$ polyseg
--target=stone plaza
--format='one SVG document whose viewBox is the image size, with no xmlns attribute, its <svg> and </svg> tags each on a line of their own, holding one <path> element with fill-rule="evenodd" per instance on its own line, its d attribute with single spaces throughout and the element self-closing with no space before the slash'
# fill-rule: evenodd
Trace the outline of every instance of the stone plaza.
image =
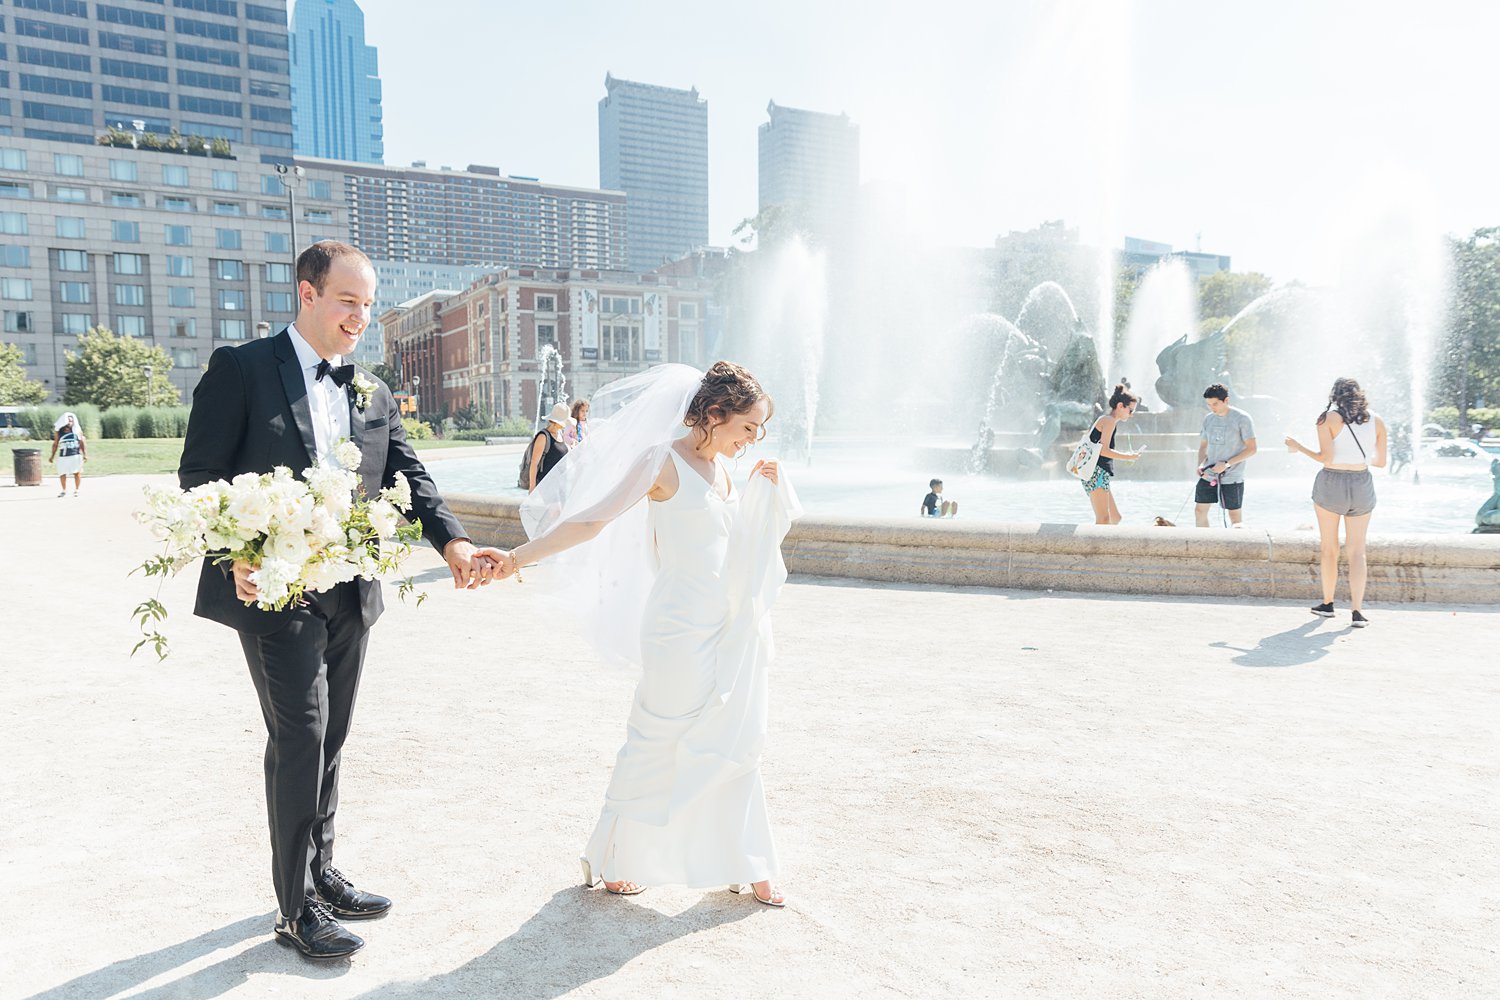
<svg viewBox="0 0 1500 1000">
<path fill-rule="evenodd" d="M 358 882 L 397 900 L 390 917 L 356 926 L 369 945 L 351 961 L 318 966 L 275 944 L 262 771 L 265 731 L 236 639 L 227 629 L 192 617 L 193 569 L 166 585 L 172 657 L 128 656 L 138 633 L 129 612 L 154 589 L 130 571 L 153 547 L 130 514 L 148 477 L 88 479 L 81 499 L 3 485 L 0 602 L 7 628 L 0 703 L 7 766 L 0 781 L 0 887 L 5 897 L 0 995 L 4 997 L 786 997 L 1490 997 L 1500 991 L 1495 928 L 1500 905 L 1499 682 L 1487 649 L 1497 622 L 1496 605 L 1370 604 L 1371 629 L 1309 617 L 1305 600 L 1000 590 L 794 576 L 777 606 L 771 742 L 763 768 L 790 906 L 779 912 L 726 892 L 657 887 L 629 900 L 582 888 L 575 859 L 595 818 L 622 733 L 634 678 L 599 665 L 534 588 L 509 582 L 457 594 L 430 548 L 412 562 L 430 597 L 420 608 L 394 599 L 374 633 L 354 730 L 345 754 L 337 863 Z"/>
</svg>

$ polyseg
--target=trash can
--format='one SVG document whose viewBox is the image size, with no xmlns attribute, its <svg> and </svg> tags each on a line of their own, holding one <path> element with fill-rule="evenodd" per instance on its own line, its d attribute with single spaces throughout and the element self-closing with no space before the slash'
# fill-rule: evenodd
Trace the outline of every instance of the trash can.
<svg viewBox="0 0 1500 1000">
<path fill-rule="evenodd" d="M 42 482 L 42 461 L 40 457 L 40 450 L 36 448 L 13 448 L 13 465 L 15 482 L 15 486 L 39 486 Z"/>
</svg>

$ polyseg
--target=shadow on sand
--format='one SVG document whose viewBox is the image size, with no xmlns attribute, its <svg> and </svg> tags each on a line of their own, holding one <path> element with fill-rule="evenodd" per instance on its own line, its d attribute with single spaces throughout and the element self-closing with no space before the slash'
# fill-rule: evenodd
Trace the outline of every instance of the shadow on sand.
<svg viewBox="0 0 1500 1000">
<path fill-rule="evenodd" d="M 607 977 L 641 955 L 681 937 L 743 919 L 764 908 L 745 897 L 722 892 L 707 895 L 689 909 L 674 916 L 579 886 L 559 891 L 521 927 L 485 953 L 452 970 L 420 981 L 384 984 L 364 995 L 369 1000 L 412 1000 L 446 996 L 480 996 L 538 1000 L 563 996 L 586 984 Z"/>
</svg>

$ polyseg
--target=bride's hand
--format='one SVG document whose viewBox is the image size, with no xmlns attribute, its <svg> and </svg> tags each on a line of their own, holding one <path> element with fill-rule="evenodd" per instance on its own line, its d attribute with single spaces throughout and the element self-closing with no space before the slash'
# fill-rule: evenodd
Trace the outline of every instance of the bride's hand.
<svg viewBox="0 0 1500 1000">
<path fill-rule="evenodd" d="M 481 578 L 487 582 L 491 580 L 503 580 L 513 575 L 516 569 L 515 559 L 512 553 L 492 547 L 480 549 L 476 556 L 476 560 L 480 565 Z"/>
<path fill-rule="evenodd" d="M 759 474 L 764 476 L 770 480 L 773 484 L 779 484 L 779 474 L 778 465 L 776 460 L 759 460 L 752 470 L 752 475 Z"/>
</svg>

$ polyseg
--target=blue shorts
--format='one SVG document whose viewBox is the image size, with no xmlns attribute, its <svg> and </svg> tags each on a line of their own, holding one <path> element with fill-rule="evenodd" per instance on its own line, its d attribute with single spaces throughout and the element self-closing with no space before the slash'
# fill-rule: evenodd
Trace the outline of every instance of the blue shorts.
<svg viewBox="0 0 1500 1000">
<path fill-rule="evenodd" d="M 1097 467 L 1094 475 L 1081 483 L 1087 495 L 1091 494 L 1096 490 L 1110 491 L 1111 473 L 1101 467 Z"/>
</svg>

